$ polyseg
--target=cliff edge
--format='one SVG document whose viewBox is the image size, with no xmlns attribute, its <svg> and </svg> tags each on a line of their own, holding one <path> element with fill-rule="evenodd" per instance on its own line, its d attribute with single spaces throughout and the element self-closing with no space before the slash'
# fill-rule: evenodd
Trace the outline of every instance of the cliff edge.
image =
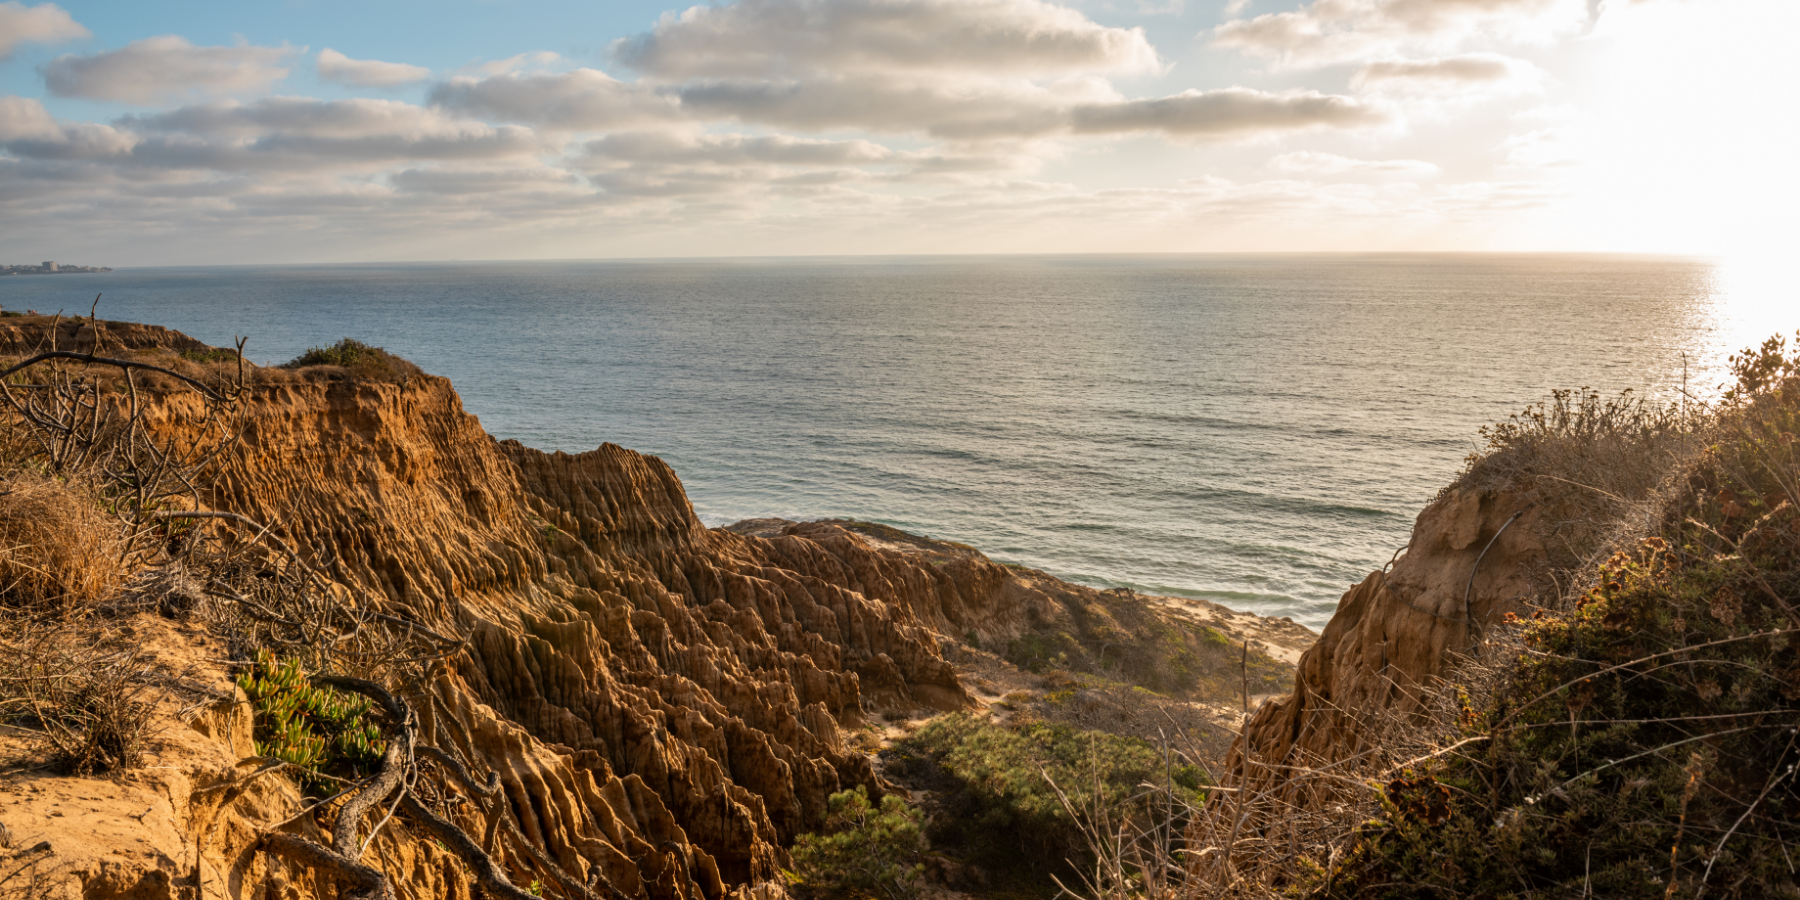
<svg viewBox="0 0 1800 900">
<path fill-rule="evenodd" d="M 766 537 L 703 527 L 674 472 L 660 460 L 609 444 L 581 454 L 546 453 L 488 436 L 446 380 L 364 357 L 290 370 L 255 369 L 228 392 L 237 361 L 171 331 L 117 323 L 8 320 L 0 349 L 21 356 L 57 346 L 158 367 L 122 381 L 77 367 L 29 390 L 60 390 L 131 418 L 121 453 L 139 466 L 218 444 L 193 463 L 207 478 L 137 510 L 147 538 L 104 616 L 58 632 L 93 654 L 127 654 L 152 685 L 137 702 L 163 727 L 146 739 L 144 765 L 79 776 L 45 768 L 44 728 L 15 727 L 0 735 L 0 848 L 45 889 L 99 897 L 325 897 L 335 877 L 279 853 L 285 834 L 343 851 L 343 835 L 325 835 L 351 814 L 318 781 L 278 775 L 246 691 L 247 633 L 290 633 L 317 655 L 317 629 L 269 605 L 291 579 L 360 622 L 332 640 L 368 649 L 368 672 L 403 663 L 424 674 L 392 688 L 388 739 L 429 747 L 391 802 L 408 813 L 348 820 L 362 856 L 397 897 L 469 897 L 510 885 L 549 884 L 569 895 L 680 898 L 780 895 L 792 840 L 821 822 L 829 795 L 858 785 L 877 798 L 887 787 L 851 739 L 877 710 L 956 711 L 977 705 L 939 644 L 972 639 L 1004 644 L 1077 611 L 1114 622 L 1104 593 L 1004 567 L 973 551 L 919 553 L 840 523 L 788 523 Z M 1270 640 L 1294 654 L 1311 633 L 1218 613 L 1183 648 L 1214 634 L 1277 673 Z M 23 648 L 42 619 L 13 618 L 0 641 Z M 480 858 L 428 824 L 435 818 L 481 839 Z M 36 447 L 29 421 L 11 423 L 19 454 Z M 208 569 L 193 554 L 203 538 L 223 548 Z M 354 653 L 334 651 L 333 666 L 356 668 Z M 280 676 L 273 661 L 252 666 L 260 678 Z M 430 654 L 403 649 L 427 634 Z"/>
</svg>

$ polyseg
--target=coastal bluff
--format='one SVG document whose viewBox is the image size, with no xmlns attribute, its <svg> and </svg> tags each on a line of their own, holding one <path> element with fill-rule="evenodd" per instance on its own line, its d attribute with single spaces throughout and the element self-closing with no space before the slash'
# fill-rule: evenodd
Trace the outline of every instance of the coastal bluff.
<svg viewBox="0 0 1800 900">
<path fill-rule="evenodd" d="M 841 522 L 783 523 L 737 531 L 704 527 L 673 470 L 661 460 L 609 444 L 581 454 L 547 453 L 487 435 L 445 378 L 411 372 L 369 379 L 327 366 L 311 374 L 259 369 L 236 403 L 236 447 L 203 491 L 204 507 L 260 521 L 319 570 L 348 604 L 421 623 L 458 646 L 408 701 L 417 712 L 420 743 L 449 749 L 498 782 L 500 800 L 524 837 L 571 877 L 630 898 L 778 897 L 794 837 L 818 826 L 831 793 L 859 786 L 877 798 L 888 788 L 854 738 L 884 712 L 961 711 L 978 705 L 942 648 L 964 640 L 995 646 L 1080 618 L 1111 627 L 1114 595 L 994 562 L 973 549 Z M 43 846 L 55 882 L 84 897 L 331 897 L 330 878 L 298 875 L 256 849 L 271 827 L 322 838 L 311 819 L 280 821 L 303 803 L 300 789 L 282 778 L 242 779 L 256 762 L 249 701 L 231 680 L 230 646 L 166 609 L 107 627 L 127 629 L 169 688 L 152 701 L 165 724 L 150 740 L 149 765 L 113 776 L 58 776 L 29 766 L 30 738 L 16 729 L 0 735 L 0 751 L 12 767 L 0 789 L 0 821 L 15 846 Z M 399 817 L 373 835 L 365 855 L 403 898 L 478 896 L 477 880 L 444 846 Z M 67 319 L 55 327 L 60 348 L 166 362 L 219 359 L 214 348 L 155 327 Z M 1215 609 L 1208 620 L 1219 643 L 1275 670 L 1313 638 L 1304 627 Z M 142 395 L 146 428 L 175 439 L 202 428 L 208 412 L 197 393 L 152 385 Z M 0 319 L 0 352 L 20 357 L 49 345 L 51 320 Z M 484 811 L 464 805 L 443 813 L 471 835 L 483 832 Z M 1148 633 L 1163 620 L 1157 606 L 1131 597 Z"/>
</svg>

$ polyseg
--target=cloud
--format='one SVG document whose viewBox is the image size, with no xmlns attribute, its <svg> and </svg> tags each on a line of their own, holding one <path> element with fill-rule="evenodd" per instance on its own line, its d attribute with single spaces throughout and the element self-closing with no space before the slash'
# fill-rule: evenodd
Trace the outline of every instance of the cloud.
<svg viewBox="0 0 1800 900">
<path fill-rule="evenodd" d="M 1213 30 L 1215 45 L 1274 60 L 1289 67 L 1313 67 L 1390 57 L 1409 50 L 1445 50 L 1477 35 L 1511 41 L 1535 42 L 1578 31 L 1592 24 L 1595 8 L 1586 0 L 1316 0 L 1302 9 L 1228 21 Z"/>
<path fill-rule="evenodd" d="M 119 124 L 146 137 L 133 152 L 134 161 L 144 165 L 222 170 L 271 169 L 298 171 L 428 160 L 474 160 L 527 156 L 547 148 L 527 127 L 491 125 L 448 117 L 442 112 L 396 101 L 360 98 L 332 101 L 277 96 L 249 103 L 230 101 L 187 107 L 153 115 L 126 117 Z"/>
<path fill-rule="evenodd" d="M 902 72 L 1015 74 L 1138 71 L 1154 70 L 1161 64 L 1141 29 L 1106 28 L 1074 10 L 1035 0 L 744 0 L 728 6 L 691 8 L 678 16 L 666 13 L 651 32 L 614 42 L 612 55 L 631 68 L 662 78 L 788 77 L 804 72 Z"/>
<path fill-rule="evenodd" d="M 459 77 L 433 86 L 428 94 L 430 104 L 474 116 L 533 124 L 550 129 L 580 131 L 605 130 L 674 121 L 680 118 L 679 101 L 641 85 L 621 81 L 595 69 L 584 68 L 561 74 L 503 74 L 485 78 Z"/>
<path fill-rule="evenodd" d="M 128 154 L 137 141 L 136 137 L 107 125 L 63 122 L 52 117 L 37 100 L 13 96 L 0 96 L 0 147 L 17 156 L 30 159 L 92 160 L 118 157 Z"/>
<path fill-rule="evenodd" d="M 322 79 L 357 87 L 387 88 L 423 81 L 431 75 L 431 69 L 413 65 L 372 60 L 358 60 L 352 59 L 330 48 L 324 48 L 318 55 L 316 63 L 318 73 Z"/>
<path fill-rule="evenodd" d="M 430 103 L 461 114 L 561 131 L 608 131 L 724 120 L 813 133 L 848 129 L 962 141 L 1029 140 L 1056 136 L 1157 132 L 1187 138 L 1235 139 L 1315 128 L 1367 128 L 1390 120 L 1386 107 L 1369 101 L 1308 91 L 1273 93 L 1236 88 L 1127 101 L 1101 73 L 1111 71 L 1154 71 L 1160 64 L 1140 29 L 1105 28 L 1073 10 L 1034 0 L 743 0 L 731 6 L 695 7 L 663 18 L 651 32 L 613 44 L 614 57 L 647 75 L 630 83 L 590 68 L 571 72 L 458 77 L 432 87 Z"/>
<path fill-rule="evenodd" d="M 585 143 L 586 156 L 574 160 L 594 185 L 611 197 L 668 198 L 791 196 L 850 198 L 849 186 L 873 186 L 981 183 L 1035 169 L 1040 160 L 1007 152 L 896 151 L 867 140 L 824 140 L 787 137 L 665 131 L 616 134 Z"/>
<path fill-rule="evenodd" d="M 1370 63 L 1358 69 L 1353 78 L 1353 84 L 1399 80 L 1414 81 L 1418 80 L 1448 82 L 1461 84 L 1502 80 L 1512 74 L 1507 58 L 1492 54 L 1468 54 L 1457 57 L 1417 60 L 1393 60 Z"/>
<path fill-rule="evenodd" d="M 1073 131 L 1084 134 L 1157 131 L 1172 135 L 1223 138 L 1241 138 L 1319 128 L 1365 128 L 1387 123 L 1391 116 L 1382 108 L 1351 97 L 1299 90 L 1274 93 L 1234 87 L 1204 92 L 1192 90 L 1167 98 L 1078 106 L 1073 112 Z"/>
<path fill-rule="evenodd" d="M 813 132 L 848 129 L 969 141 L 1153 132 L 1185 137 L 1236 139 L 1318 128 L 1368 128 L 1386 123 L 1392 118 L 1385 106 L 1358 98 L 1310 91 L 1265 92 L 1239 87 L 1127 101 L 1103 78 L 1087 76 L 1040 83 L 1027 79 L 961 75 L 895 77 L 876 74 L 824 75 L 791 80 L 740 78 L 696 81 L 668 86 L 623 82 L 589 68 L 566 74 L 457 79 L 433 87 L 429 102 L 467 115 L 526 123 L 553 130 L 596 131 L 724 120 Z"/>
<path fill-rule="evenodd" d="M 1525 61 L 1493 53 L 1470 53 L 1456 56 L 1421 59 L 1394 59 L 1371 62 L 1357 69 L 1351 77 L 1351 86 L 1359 90 L 1412 95 L 1526 92 L 1541 88 L 1544 77 L 1543 71 Z"/>
<path fill-rule="evenodd" d="M 896 156 L 895 152 L 867 140 L 838 141 L 796 138 L 787 136 L 699 135 L 664 132 L 633 132 L 612 135 L 589 142 L 583 147 L 591 157 L 632 163 L 741 165 L 754 163 L 793 166 L 826 166 L 859 165 L 889 161 Z"/>
<path fill-rule="evenodd" d="M 893 78 L 877 75 L 850 75 L 787 81 L 740 79 L 683 84 L 678 90 L 681 106 L 688 114 L 701 119 L 729 118 L 744 122 L 815 131 L 854 127 L 884 133 L 917 133 L 961 139 L 1040 136 L 1065 130 L 1068 106 L 1079 101 L 1117 96 L 1105 83 L 1085 82 L 1046 87 L 1028 81 L 942 77 Z"/>
<path fill-rule="evenodd" d="M 15 0 L 0 3 L 0 61 L 8 59 L 19 45 L 26 43 L 52 43 L 89 37 L 91 33 L 56 4 L 48 3 L 28 7 Z"/>
<path fill-rule="evenodd" d="M 499 60 L 469 66 L 461 70 L 464 74 L 472 74 L 490 76 L 506 74 L 553 66 L 563 60 L 559 54 L 549 51 L 532 51 Z"/>
<path fill-rule="evenodd" d="M 64 55 L 50 62 L 43 71 L 48 89 L 53 96 L 105 100 L 141 105 L 157 105 L 196 96 L 214 98 L 263 92 L 290 73 L 281 64 L 297 50 L 290 47 L 263 47 L 250 45 L 199 47 L 174 34 L 138 40 L 120 49 L 86 56 Z"/>
<path fill-rule="evenodd" d="M 1439 174 L 1440 168 L 1431 162 L 1411 159 L 1365 160 L 1316 151 L 1297 151 L 1278 155 L 1270 160 L 1267 167 L 1275 171 L 1300 175 L 1335 176 L 1367 176 L 1409 178 L 1424 178 Z"/>
<path fill-rule="evenodd" d="M 409 168 L 393 174 L 388 180 L 397 189 L 405 192 L 441 195 L 465 195 L 528 192 L 567 192 L 579 188 L 579 179 L 567 171 L 546 167 L 463 170 Z"/>
</svg>

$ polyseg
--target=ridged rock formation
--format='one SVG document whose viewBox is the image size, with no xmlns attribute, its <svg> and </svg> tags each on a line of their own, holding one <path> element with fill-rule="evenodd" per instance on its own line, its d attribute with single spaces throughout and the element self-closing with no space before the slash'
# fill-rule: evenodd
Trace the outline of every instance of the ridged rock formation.
<svg viewBox="0 0 1800 900">
<path fill-rule="evenodd" d="M 424 742 L 450 748 L 499 777 L 514 820 L 568 872 L 635 897 L 688 899 L 776 893 L 793 837 L 818 826 L 831 793 L 856 785 L 883 792 L 868 758 L 845 741 L 873 709 L 962 710 L 975 704 L 939 651 L 940 639 L 970 635 L 1002 644 L 1032 624 L 1094 605 L 1101 592 L 1014 572 L 965 547 L 903 536 L 884 541 L 833 523 L 783 523 L 759 536 L 705 528 L 672 470 L 661 461 L 610 444 L 581 454 L 546 453 L 488 436 L 445 379 L 418 375 L 391 382 L 350 379 L 337 372 L 260 378 L 241 400 L 242 449 L 205 498 L 207 505 L 268 523 L 359 603 L 408 614 L 466 644 L 415 704 Z M 323 896 L 319 886 L 285 882 L 249 847 L 258 827 L 295 808 L 299 796 L 279 778 L 224 804 L 243 734 L 227 705 L 192 721 L 205 742 L 165 755 L 159 790 L 171 797 L 167 826 L 183 846 L 154 867 L 131 870 L 186 897 L 196 870 L 231 896 L 306 899 Z M 472 897 L 470 876 L 397 818 L 370 849 L 405 898 Z M 70 349 L 206 350 L 173 331 L 111 323 L 67 323 L 57 343 Z M 148 425 L 164 436 L 191 434 L 203 411 L 194 393 L 154 394 Z M 0 319 L 0 352 L 27 353 L 43 345 L 43 328 L 8 331 Z M 93 896 L 126 896 L 138 882 L 122 875 Z M 1276 623 L 1300 640 L 1311 636 L 1297 625 Z"/>
<path fill-rule="evenodd" d="M 426 376 L 400 384 L 305 380 L 260 388 L 245 399 L 244 459 L 220 481 L 210 505 L 273 523 L 343 584 L 406 610 L 470 644 L 450 675 L 433 686 L 448 715 L 439 728 L 501 775 L 518 819 L 577 872 L 598 853 L 615 885 L 643 865 L 651 897 L 683 895 L 679 865 L 635 861 L 626 844 L 655 856 L 665 841 L 692 846 L 703 892 L 715 897 L 724 886 L 776 880 L 787 861 L 783 847 L 820 820 L 829 794 L 856 784 L 881 793 L 866 755 L 847 749 L 840 729 L 861 724 L 865 704 L 958 709 L 973 705 L 914 609 L 936 612 L 951 585 L 866 549 L 839 547 L 838 556 L 800 537 L 768 541 L 708 530 L 698 521 L 674 473 L 663 462 L 611 445 L 584 454 L 547 454 L 487 437 L 445 380 Z M 180 428 L 187 399 L 170 397 L 164 427 Z"/>
</svg>

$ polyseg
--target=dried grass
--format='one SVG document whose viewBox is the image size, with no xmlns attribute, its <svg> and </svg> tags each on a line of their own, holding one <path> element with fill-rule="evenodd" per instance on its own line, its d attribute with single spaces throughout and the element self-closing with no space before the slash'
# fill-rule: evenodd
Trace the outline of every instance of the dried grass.
<svg viewBox="0 0 1800 900">
<path fill-rule="evenodd" d="M 0 604 L 33 611 L 66 610 L 107 600 L 121 587 L 126 574 L 121 562 L 123 543 L 118 522 L 106 515 L 93 495 L 78 483 L 22 471 L 0 483 Z"/>
</svg>

